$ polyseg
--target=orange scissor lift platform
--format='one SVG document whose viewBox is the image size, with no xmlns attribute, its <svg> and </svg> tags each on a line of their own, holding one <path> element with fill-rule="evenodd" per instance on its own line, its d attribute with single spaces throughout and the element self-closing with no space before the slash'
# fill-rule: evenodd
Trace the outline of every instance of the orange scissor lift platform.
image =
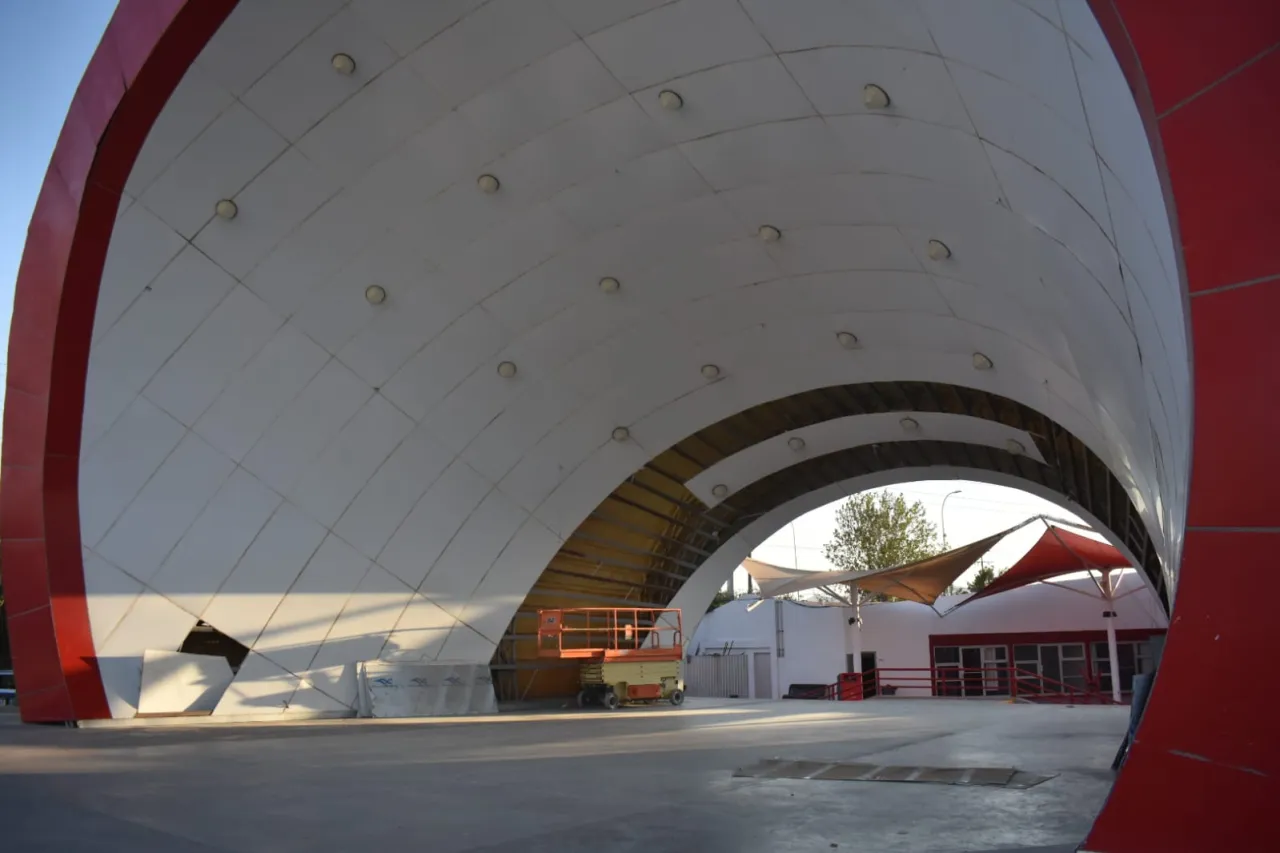
<svg viewBox="0 0 1280 853">
<path fill-rule="evenodd" d="M 684 702 L 684 683 L 679 674 L 684 651 L 680 609 L 644 608 L 575 608 L 539 611 L 538 657 L 580 661 L 580 689 L 577 698 L 580 707 L 597 704 L 613 710 L 624 704 L 650 704 L 665 701 L 677 706 Z"/>
</svg>

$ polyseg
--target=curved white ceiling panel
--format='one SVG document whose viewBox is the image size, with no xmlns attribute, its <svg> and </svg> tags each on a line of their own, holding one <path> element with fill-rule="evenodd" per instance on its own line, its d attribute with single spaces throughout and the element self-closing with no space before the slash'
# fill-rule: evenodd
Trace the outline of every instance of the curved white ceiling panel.
<svg viewBox="0 0 1280 853">
<path fill-rule="evenodd" d="M 82 426 L 81 520 L 95 641 L 135 653 L 152 610 L 166 612 L 157 642 L 204 617 L 288 672 L 338 663 L 320 625 L 363 634 L 351 654 L 483 661 L 560 543 L 620 481 L 677 441 L 744 408 L 811 389 L 865 381 L 935 381 L 991 391 L 1042 412 L 1076 436 L 1110 468 L 1140 511 L 1166 565 L 1178 557 L 1189 467 L 1190 399 L 1187 334 L 1172 238 L 1148 142 L 1122 75 L 1085 3 L 925 0 L 449 0 L 243 0 L 190 69 L 150 134 L 126 186 L 99 293 Z M 128 662 L 103 671 L 121 703 L 136 689 Z M 967 440 L 959 419 L 925 427 L 943 440 Z M 101 589 L 150 595 L 134 615 Z M 862 87 L 873 82 L 889 94 L 888 108 L 867 107 Z M 351 75 L 334 70 L 334 53 L 354 58 Z M 996 369 L 974 370 L 973 352 L 989 355 Z M 857 335 L 861 349 L 840 348 L 839 331 Z M 219 200 L 235 201 L 234 218 L 214 215 Z M 680 109 L 663 106 L 661 91 L 678 92 Z M 776 243 L 759 238 L 764 224 L 781 231 Z"/>
<path fill-rule="evenodd" d="M 686 487 L 709 507 L 713 507 L 739 490 L 769 475 L 811 458 L 850 448 L 889 442 L 942 440 L 985 446 L 1026 456 L 1042 464 L 1044 459 L 1031 436 L 1022 430 L 982 418 L 934 412 L 888 412 L 837 418 L 790 431 L 755 445 L 726 458 L 685 483 Z M 714 490 L 723 485 L 726 491 L 718 497 Z"/>
</svg>

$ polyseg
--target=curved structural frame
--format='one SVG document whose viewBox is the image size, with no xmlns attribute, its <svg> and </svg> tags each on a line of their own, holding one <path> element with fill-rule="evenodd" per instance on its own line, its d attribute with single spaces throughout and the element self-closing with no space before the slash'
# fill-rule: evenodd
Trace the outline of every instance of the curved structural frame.
<svg viewBox="0 0 1280 853">
<path fill-rule="evenodd" d="M 97 642 L 85 579 L 120 578 L 97 551 L 126 509 L 83 462 L 131 447 L 100 443 L 116 435 L 153 449 L 169 440 L 145 429 L 149 406 L 174 419 L 170 448 L 179 447 L 204 409 L 189 391 L 201 358 L 199 334 L 173 348 L 138 351 L 118 343 L 144 313 L 129 318 L 140 292 L 153 287 L 134 269 L 118 290 L 108 250 L 174 271 L 152 281 L 164 309 L 206 311 L 221 277 L 200 258 L 213 258 L 251 287 L 245 290 L 360 367 L 322 370 L 324 401 L 347 390 L 359 411 L 368 402 L 344 369 L 456 452 L 492 414 L 491 375 L 535 383 L 503 415 L 521 425 L 537 422 L 537 402 L 569 387 L 589 402 L 564 431 L 502 475 L 485 467 L 502 457 L 497 429 L 469 460 L 512 489 L 538 481 L 535 470 L 572 470 L 533 506 L 510 512 L 505 499 L 475 498 L 485 510 L 470 533 L 453 525 L 465 560 L 484 559 L 478 543 L 502 518 L 529 553 L 550 553 L 617 481 L 702 425 L 754 404 L 730 405 L 744 353 L 775 344 L 792 365 L 820 354 L 816 341 L 852 332 L 874 353 L 881 326 L 913 343 L 923 359 L 893 380 L 964 383 L 936 356 L 977 351 L 1010 375 L 1033 363 L 1050 382 L 1042 398 L 1020 400 L 1068 429 L 1103 461 L 1159 543 L 1165 575 L 1177 573 L 1177 601 L 1165 659 L 1136 747 L 1089 842 L 1091 850 L 1197 849 L 1208 845 L 1247 847 L 1264 832 L 1279 766 L 1264 687 L 1252 676 L 1252 655 L 1267 644 L 1268 607 L 1278 582 L 1268 570 L 1278 521 L 1266 495 L 1280 462 L 1271 438 L 1280 426 L 1274 395 L 1256 393 L 1276 372 L 1276 337 L 1269 333 L 1280 276 L 1271 240 L 1280 179 L 1268 165 L 1278 130 L 1261 118 L 1280 84 L 1280 14 L 1267 0 L 1216 3 L 1212 28 L 1197 1 L 1091 0 L 1092 18 L 1083 3 L 985 3 L 983 20 L 958 4 L 920 0 L 875 35 L 873 50 L 809 49 L 841 32 L 839 6 L 815 2 L 799 14 L 793 2 L 639 4 L 652 9 L 629 20 L 564 0 L 490 4 L 458 20 L 366 17 L 393 4 L 122 1 L 68 114 L 33 221 L 16 293 L 6 410 L 1 525 L 10 629 L 27 719 L 90 719 L 110 715 L 102 675 L 117 684 L 138 645 L 157 639 L 112 632 L 123 657 Z M 360 121 L 362 114 L 425 120 L 424 111 L 488 123 L 490 143 L 508 132 L 506 105 L 587 77 L 574 62 L 608 65 L 602 88 L 557 118 L 571 122 L 488 150 L 484 162 L 410 223 L 416 239 L 460 241 L 447 225 L 491 229 L 473 252 L 440 267 L 448 279 L 465 282 L 482 258 L 504 282 L 454 337 L 479 342 L 493 327 L 475 321 L 496 317 L 504 330 L 440 399 L 422 393 L 431 364 L 461 363 L 465 348 L 425 347 L 421 359 L 388 371 L 385 348 L 404 340 L 394 311 L 367 318 L 368 330 L 332 332 L 323 300 L 300 291 L 336 263 L 328 249 L 343 242 L 334 215 L 346 205 L 402 201 L 395 191 L 418 192 L 394 161 L 382 173 L 340 174 L 359 147 L 352 131 L 391 145 L 395 125 Z M 259 274 L 248 261 L 262 258 L 229 229 L 277 194 L 265 184 L 208 198 L 193 187 L 222 191 L 242 166 L 223 159 L 218 170 L 191 164 L 230 140 L 269 159 L 282 147 L 306 152 L 343 189 L 274 253 Z M 289 83 L 334 33 L 381 33 L 353 76 L 391 63 L 391 73 L 352 81 L 368 97 L 333 91 L 297 99 Z M 231 108 L 196 144 L 169 151 L 136 205 L 125 191 L 155 165 L 152 154 L 184 133 L 184 109 L 161 116 L 180 81 L 184 108 L 221 91 L 270 114 L 268 133 L 253 138 L 253 110 Z M 891 73 L 883 54 L 921 56 L 909 75 L 878 79 L 895 93 L 889 109 L 913 104 L 912 94 L 956 85 L 966 97 L 883 122 L 830 82 Z M 583 168 L 598 168 L 583 152 L 623 155 L 622 144 L 653 139 L 651 149 L 630 151 L 613 185 L 521 186 L 529 164 L 564 150 Z M 1190 461 L 1183 305 L 1159 285 L 1177 280 L 1184 253 L 1195 337 L 1195 456 Z M 1151 165 L 1127 135 L 1132 104 L 1117 96 L 1112 64 L 1127 76 L 1158 165 L 1159 183 L 1125 185 Z M 600 295 L 649 294 L 628 307 L 628 324 L 605 308 L 583 307 L 558 282 L 615 279 Z M 228 456 L 295 497 L 299 487 L 273 448 Z M 1021 286 L 1075 282 L 1066 299 L 1059 293 L 1027 302 L 1016 285 L 997 299 L 977 286 L 1004 279 L 1000 267 L 1019 269 Z M 469 655 L 488 646 L 450 615 L 449 628 L 423 618 L 413 628 Z M 1085 129 L 1092 153 L 1077 156 L 1008 119 Z M 262 653 L 250 658 L 236 679 L 270 692 L 272 678 L 293 680 L 290 695 L 303 683 Z M 554 345 L 572 337 L 579 359 L 560 383 L 536 382 Z M 361 565 L 329 526 L 306 566 Z M 313 503 L 270 528 L 295 545 L 330 508 Z M 234 41 L 267 33 L 303 46 L 255 91 L 254 63 L 277 61 L 282 44 Z M 1042 39 L 1033 68 L 1017 69 L 992 33 Z M 172 600 L 137 596 L 133 623 L 150 628 L 173 616 Z M 481 155 L 456 123 L 441 122 L 433 151 Z M 842 146 L 915 154 L 915 161 L 841 164 Z M 732 302 L 709 294 L 702 307 L 663 299 L 663 282 L 689 293 L 739 288 Z M 351 440 L 367 448 L 372 427 L 406 423 L 378 402 Z M 149 487 L 164 492 L 160 464 L 120 472 L 145 479 L 122 501 L 133 507 Z M 726 94 L 747 88 L 775 95 L 760 109 L 721 110 Z M 455 87 L 498 80 L 505 61 L 533 62 L 514 81 L 478 95 Z M 786 292 L 797 284 L 828 323 L 785 313 Z M 224 465 L 190 438 L 177 473 Z M 559 252 L 569 230 L 627 225 L 581 242 L 579 254 Z M 1171 241 L 1151 212 L 1178 204 L 1182 241 Z M 641 187 L 654 215 L 604 211 Z M 556 217 L 512 213 L 535 197 L 557 194 Z M 680 88 L 680 111 L 663 111 L 649 95 L 658 85 Z M 680 389 L 670 381 L 701 364 L 729 368 Z M 532 579 L 527 563 L 493 555 L 485 567 Z M 705 328 L 690 347 L 655 353 L 642 340 L 676 340 Z M 185 77 L 206 48 L 216 85 Z M 855 369 L 830 372 L 805 388 L 860 381 Z M 1214 669 L 1232 689 L 1205 699 L 1203 673 Z M 1037 345 L 1011 344 L 1002 354 L 1001 331 L 1025 328 Z M 204 228 L 218 201 L 235 199 L 236 216 Z M 847 288 L 867 286 L 868 300 L 826 302 Z M 477 207 L 476 197 L 514 205 L 501 218 Z M 342 121 L 309 123 L 350 96 Z M 664 40 L 664 67 L 653 67 L 646 41 Z M 705 187 L 654 180 L 682 169 Z M 476 189 L 476 174 L 502 174 L 487 196 Z M 765 400 L 799 391 L 786 373 Z M 412 293 L 368 303 L 414 309 Z M 142 532 L 159 528 L 145 507 L 134 511 Z M 604 129 L 618 147 L 581 145 Z M 636 442 L 611 442 L 606 435 L 624 425 Z M 536 234 L 552 259 L 516 238 Z M 763 222 L 780 240 L 753 243 Z M 1094 339 L 1075 337 L 1082 323 L 1103 331 Z M 147 366 L 156 357 L 174 368 L 166 377 Z M 567 445 L 605 441 L 583 457 Z M 170 237 L 146 238 L 158 216 Z M 443 100 L 423 105 L 424 79 Z M 708 186 L 729 210 L 699 200 Z M 218 65 L 230 43 L 240 64 Z M 1194 463 L 1184 536 L 1187 467 Z M 305 682 L 313 694 L 325 694 L 323 677 Z M 1020 397 L 999 382 L 977 388 Z M 271 177 L 290 167 L 306 169 L 295 153 Z M 436 291 L 429 308 L 460 296 Z M 94 602 L 127 587 L 94 589 Z M 945 208 L 947 223 L 920 215 Z"/>
</svg>

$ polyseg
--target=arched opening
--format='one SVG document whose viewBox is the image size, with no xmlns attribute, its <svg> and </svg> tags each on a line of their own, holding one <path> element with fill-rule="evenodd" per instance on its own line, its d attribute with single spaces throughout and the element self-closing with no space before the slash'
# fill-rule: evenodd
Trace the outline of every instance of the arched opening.
<svg viewBox="0 0 1280 853">
<path fill-rule="evenodd" d="M 1270 551 L 1268 402 L 1240 411 L 1271 362 L 1258 354 L 1272 293 L 1270 129 L 1255 125 L 1274 86 L 1277 22 L 1271 5 L 1240 0 L 1225 7 L 1210 56 L 1188 65 L 1206 31 L 1192 2 L 1154 16 L 1138 2 L 986 3 L 978 14 L 927 1 L 881 14 L 819 2 L 799 15 L 775 2 L 626 4 L 604 11 L 576 3 L 453 5 L 439 16 L 409 14 L 411 4 L 136 3 L 123 2 L 72 106 L 36 212 L 15 300 L 4 444 L 3 531 L 10 630 L 27 719 L 60 721 L 130 715 L 138 662 L 149 647 L 175 648 L 201 618 L 252 650 L 236 679 L 263 696 L 309 690 L 316 707 L 351 710 L 316 671 L 394 650 L 434 660 L 490 661 L 522 605 L 638 589 L 673 598 L 721 538 L 782 499 L 883 469 L 965 465 L 1042 482 L 1100 517 L 1185 617 L 1128 780 L 1200 778 L 1225 804 L 1187 783 L 1161 838 L 1200 837 L 1204 804 L 1245 840 L 1276 760 L 1254 748 L 1269 724 L 1253 689 L 1193 707 L 1208 648 L 1229 648 L 1228 680 L 1247 681 L 1247 650 L 1265 639 L 1263 606 L 1230 598 L 1209 583 L 1223 548 L 1251 579 Z M 867 416 L 903 413 L 927 431 L 932 415 L 975 417 L 966 394 L 947 391 L 932 405 L 920 387 L 968 389 L 1029 410 L 985 419 L 1029 436 L 996 448 L 959 428 L 933 442 L 875 441 L 897 458 L 848 448 L 738 484 L 697 480 L 737 438 L 715 434 L 667 459 L 666 450 L 761 404 L 854 384 L 903 390 Z M 359 621 L 297 581 L 312 566 L 351 580 Z M 1113 816 L 1099 836 L 1136 847 L 1146 823 Z M 183 539 L 228 550 L 161 571 Z M 1114 802 L 1138 812 L 1152 796 L 1142 782 L 1122 782 Z M 286 567 L 264 584 L 226 584 L 236 569 Z M 792 427 L 755 424 L 734 457 Z M 1187 536 L 1193 401 L 1196 406 L 1196 487 Z M 584 555 L 621 564 L 575 577 Z M 1191 392 L 1189 317 L 1196 320 L 1196 395 Z M 249 517 L 214 523 L 229 504 Z M 1240 417 L 1263 427 L 1238 439 Z M 1203 162 L 1220 164 L 1208 193 Z"/>
</svg>

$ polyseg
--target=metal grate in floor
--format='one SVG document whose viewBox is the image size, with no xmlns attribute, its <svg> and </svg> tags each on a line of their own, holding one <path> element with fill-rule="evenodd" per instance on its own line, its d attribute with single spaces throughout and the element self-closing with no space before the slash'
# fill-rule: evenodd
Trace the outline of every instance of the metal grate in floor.
<svg viewBox="0 0 1280 853">
<path fill-rule="evenodd" d="M 969 786 L 1003 787 L 1014 789 L 1026 789 L 1054 778 L 1057 774 L 1037 774 L 1010 768 L 976 767 L 953 767 L 945 768 L 872 764 L 851 762 L 827 762 L 808 760 L 766 759 L 734 771 L 733 777 L 748 778 L 841 781 L 909 782 Z"/>
</svg>

